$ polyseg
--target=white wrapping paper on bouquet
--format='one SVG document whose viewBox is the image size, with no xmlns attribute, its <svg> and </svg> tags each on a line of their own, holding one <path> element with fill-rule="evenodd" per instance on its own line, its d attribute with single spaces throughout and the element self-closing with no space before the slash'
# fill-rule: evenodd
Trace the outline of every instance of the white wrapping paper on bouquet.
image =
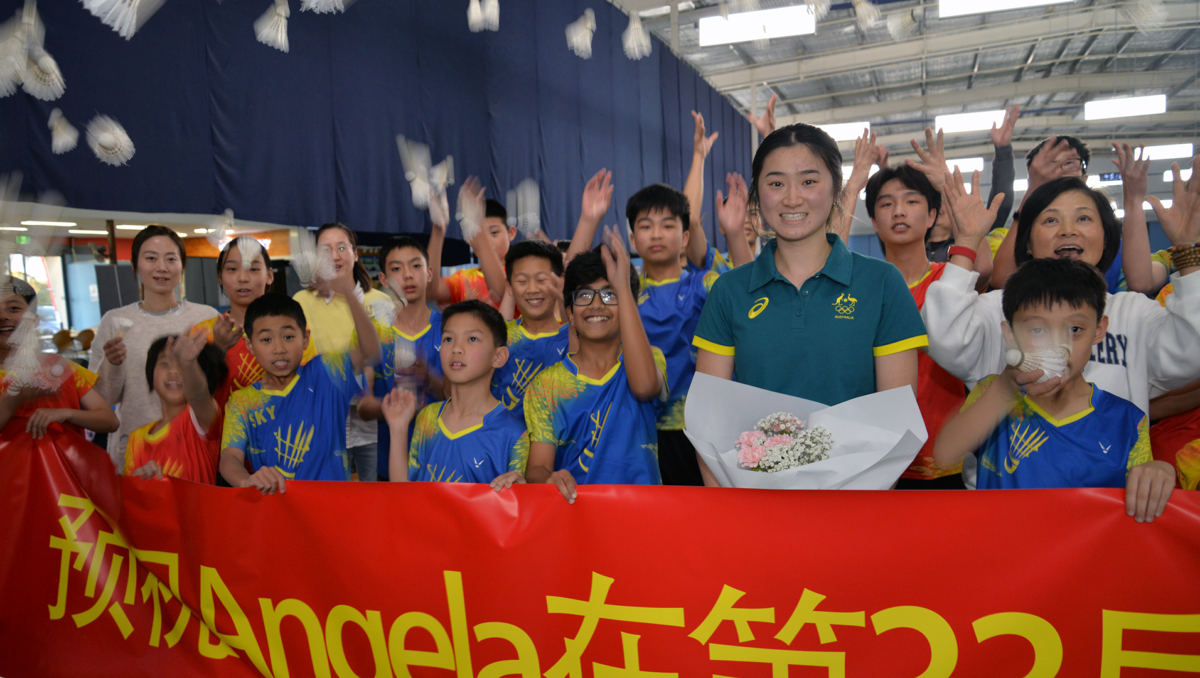
<svg viewBox="0 0 1200 678">
<path fill-rule="evenodd" d="M 903 387 L 854 399 L 832 407 L 815 402 L 697 373 L 689 389 L 685 410 L 686 434 L 722 486 L 761 489 L 836 489 L 881 490 L 890 488 L 910 465 L 928 437 L 914 394 L 910 388 Z M 777 473 L 768 473 L 740 468 L 733 444 L 743 432 L 752 430 L 760 419 L 777 412 L 790 413 L 806 422 L 806 429 L 821 425 L 830 431 L 835 443 L 828 459 Z"/>
</svg>

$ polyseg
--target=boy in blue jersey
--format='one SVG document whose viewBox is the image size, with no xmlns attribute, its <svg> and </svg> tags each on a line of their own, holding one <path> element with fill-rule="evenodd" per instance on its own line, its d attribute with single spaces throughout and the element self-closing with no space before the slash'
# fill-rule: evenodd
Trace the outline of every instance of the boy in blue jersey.
<svg viewBox="0 0 1200 678">
<path fill-rule="evenodd" d="M 565 360 L 543 371 L 525 393 L 525 415 L 530 437 L 530 453 L 526 476 L 529 483 L 554 483 L 570 504 L 576 499 L 576 484 L 662 484 L 657 459 L 656 423 L 661 403 L 667 399 L 666 364 L 662 352 L 650 345 L 636 305 L 639 284 L 623 242 L 616 228 L 605 232 L 606 245 L 575 257 L 567 267 L 564 284 L 568 318 L 576 333 L 579 349 Z"/>
<path fill-rule="evenodd" d="M 449 399 L 423 407 L 417 415 L 411 442 L 406 449 L 402 441 L 417 408 L 415 396 L 401 389 L 395 389 L 384 398 L 382 405 L 383 414 L 392 430 L 389 451 L 392 481 L 432 481 L 490 483 L 497 491 L 522 482 L 530 444 L 524 422 L 491 394 L 492 373 L 508 359 L 505 321 L 498 311 L 477 299 L 451 304 L 443 313 L 440 353 Z M 407 467 L 407 475 L 399 470 Z"/>
<path fill-rule="evenodd" d="M 429 308 L 427 295 L 432 276 L 426 249 L 419 241 L 407 236 L 393 236 L 386 241 L 380 252 L 383 269 L 379 276 L 380 284 L 405 300 L 399 305 L 390 326 L 377 325 L 382 354 L 379 370 L 369 369 L 364 372 L 368 393 L 357 404 L 360 417 L 367 421 L 378 419 L 378 449 L 385 451 L 378 457 L 377 472 L 380 480 L 387 481 L 390 476 L 390 428 L 386 420 L 380 419 L 382 399 L 397 386 L 415 394 L 418 409 L 443 398 L 443 375 L 439 356 L 442 314 Z M 411 425 L 403 440 L 405 450 L 412 435 Z M 398 472 L 406 473 L 403 466 Z"/>
<path fill-rule="evenodd" d="M 507 342 L 509 357 L 506 363 L 494 372 L 492 384 L 493 395 L 523 420 L 524 415 L 523 400 L 526 389 L 541 371 L 562 360 L 570 348 L 570 325 L 561 323 L 559 318 L 564 316 L 562 290 L 563 260 L 561 251 L 553 245 L 539 240 L 526 240 L 513 245 L 506 255 L 506 268 L 509 284 L 521 318 L 507 321 Z"/>
<path fill-rule="evenodd" d="M 262 380 L 233 394 L 227 404 L 219 472 L 232 487 L 256 487 L 264 494 L 284 493 L 287 480 L 349 480 L 350 474 L 344 423 L 352 401 L 360 392 L 354 374 L 380 358 L 380 344 L 367 311 L 354 295 L 354 279 L 348 275 L 344 281 L 331 282 L 332 291 L 345 297 L 363 345 L 344 354 L 324 354 L 302 365 L 303 355 L 308 342 L 307 322 L 301 305 L 285 295 L 267 293 L 250 304 L 245 315 L 245 331 L 251 351 L 264 371 Z M 254 472 L 248 473 L 244 465 L 248 456 Z"/>
<path fill-rule="evenodd" d="M 1172 465 L 1151 459 L 1147 417 L 1138 407 L 1083 380 L 1082 372 L 1094 346 L 1105 338 L 1108 320 L 1104 315 L 1107 287 L 1102 275 L 1088 263 L 1069 259 L 1037 259 L 1024 263 L 1006 282 L 1003 304 L 1005 340 L 1011 345 L 1026 347 L 1049 343 L 1070 347 L 1066 374 L 1037 383 L 1046 373 L 1040 369 L 1024 372 L 1011 368 L 980 382 L 973 390 L 962 413 L 945 425 L 934 446 L 934 461 L 942 468 L 950 468 L 978 447 L 980 489 L 1089 487 L 1125 487 L 1127 513 L 1143 523 L 1162 515 L 1176 481 Z M 1022 397 L 1018 389 L 1028 387 L 1028 394 Z"/>
</svg>

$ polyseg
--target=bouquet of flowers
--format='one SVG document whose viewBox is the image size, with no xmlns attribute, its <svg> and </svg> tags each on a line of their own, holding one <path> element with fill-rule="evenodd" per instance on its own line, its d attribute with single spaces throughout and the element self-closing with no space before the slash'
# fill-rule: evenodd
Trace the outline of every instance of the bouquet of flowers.
<svg viewBox="0 0 1200 678">
<path fill-rule="evenodd" d="M 744 468 L 757 471 L 774 473 L 827 459 L 834 441 L 828 430 L 821 425 L 805 431 L 805 424 L 793 415 L 785 413 L 776 413 L 759 421 L 753 430 L 741 434 L 735 445 L 738 455 L 738 462 Z"/>
<path fill-rule="evenodd" d="M 685 408 L 686 434 L 719 483 L 725 487 L 768 489 L 889 489 L 911 463 L 928 436 L 912 388 L 904 387 L 860 397 L 833 407 L 698 373 L 690 388 Z"/>
</svg>

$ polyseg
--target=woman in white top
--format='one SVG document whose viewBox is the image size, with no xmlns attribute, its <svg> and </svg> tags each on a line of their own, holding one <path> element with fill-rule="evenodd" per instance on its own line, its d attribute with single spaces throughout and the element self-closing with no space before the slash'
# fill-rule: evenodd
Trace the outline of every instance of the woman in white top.
<svg viewBox="0 0 1200 678">
<path fill-rule="evenodd" d="M 1094 347 L 1084 372 L 1085 378 L 1102 389 L 1126 399 L 1148 413 L 1150 398 L 1200 379 L 1200 277 L 1197 266 L 1186 266 L 1171 277 L 1175 290 L 1164 307 L 1139 292 L 1108 294 L 1106 308 L 1109 324 L 1105 341 Z M 929 355 L 952 375 L 970 384 L 1003 370 L 1005 349 L 1001 331 L 1003 290 L 976 294 L 970 258 L 953 255 L 941 279 L 930 285 L 922 312 L 929 335 Z M 1076 177 L 1064 177 L 1041 185 L 1027 196 L 1017 226 L 1015 256 L 1018 264 L 1033 258 L 1076 257 L 1105 271 L 1115 257 L 1123 232 L 1106 195 Z M 1200 181 L 1183 182 L 1176 173 L 1173 205 L 1167 210 L 1153 198 L 1161 226 L 1174 245 L 1195 247 L 1200 240 Z M 946 192 L 956 223 L 956 241 L 976 249 L 992 223 L 978 196 L 965 193 L 959 172 L 953 182 L 947 177 Z M 1140 204 L 1127 204 L 1125 220 L 1146 218 Z M 1031 392 L 1052 390 L 1060 380 L 1056 378 L 1029 388 Z M 1200 170 L 1200 156 L 1193 160 L 1193 171 Z"/>
<path fill-rule="evenodd" d="M 123 469 L 126 444 L 131 432 L 162 417 L 161 403 L 144 376 L 148 348 L 159 337 L 182 333 L 193 325 L 218 315 L 214 308 L 184 301 L 181 287 L 186 254 L 182 240 L 174 231 L 159 225 L 148 225 L 133 239 L 131 261 L 141 289 L 141 301 L 107 312 L 103 317 L 92 345 L 89 369 L 99 376 L 95 388 L 108 402 L 116 405 L 121 427 L 108 438 L 108 452 L 118 474 Z"/>
<path fill-rule="evenodd" d="M 372 287 L 369 275 L 357 256 L 356 235 L 346 226 L 339 223 L 328 223 L 317 230 L 317 245 L 332 261 L 337 279 L 342 280 L 351 277 L 356 281 L 355 293 L 366 308 L 375 316 L 386 314 L 388 325 L 395 306 L 389 296 Z M 344 297 L 334 294 L 324 296 L 314 289 L 305 289 L 295 294 L 294 298 L 303 308 L 316 350 L 319 354 L 342 353 L 350 350 L 354 327 L 349 308 Z M 377 441 L 378 427 L 376 422 L 366 422 L 359 417 L 356 407 L 351 407 L 347 427 L 347 451 L 360 481 L 372 481 L 377 479 Z"/>
</svg>

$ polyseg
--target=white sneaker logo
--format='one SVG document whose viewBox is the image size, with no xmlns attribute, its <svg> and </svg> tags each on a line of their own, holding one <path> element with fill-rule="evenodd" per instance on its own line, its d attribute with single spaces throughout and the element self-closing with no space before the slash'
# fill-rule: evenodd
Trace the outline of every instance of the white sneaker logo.
<svg viewBox="0 0 1200 678">
<path fill-rule="evenodd" d="M 1112 445 L 1106 446 L 1102 443 L 1099 443 L 1100 446 L 1104 454 L 1108 454 L 1109 451 Z"/>
</svg>

